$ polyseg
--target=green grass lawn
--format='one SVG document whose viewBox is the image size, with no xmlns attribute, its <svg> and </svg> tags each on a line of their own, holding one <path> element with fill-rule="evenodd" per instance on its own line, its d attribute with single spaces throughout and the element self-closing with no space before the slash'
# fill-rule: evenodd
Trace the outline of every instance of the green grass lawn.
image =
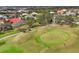
<svg viewBox="0 0 79 59">
<path fill-rule="evenodd" d="M 1 38 L 14 34 L 18 33 L 20 31 L 15 30 L 12 30 L 8 31 L 6 33 L 0 34 L 0 38 Z"/>
<path fill-rule="evenodd" d="M 7 43 L 7 44 L 0 47 L 0 52 L 5 53 L 5 52 L 8 53 L 8 52 L 11 53 L 9 52 L 13 53 L 17 53 L 21 52 L 19 53 L 23 52 L 23 49 L 16 45 Z"/>
<path fill-rule="evenodd" d="M 67 33 L 63 31 L 56 29 L 51 29 L 51 31 L 49 31 L 46 33 L 40 36 L 40 40 L 45 43 L 49 46 L 54 46 L 59 45 L 65 43 L 63 42 L 69 39 L 70 39 L 70 34 Z M 60 34 L 61 34 L 61 35 L 60 36 Z"/>
<path fill-rule="evenodd" d="M 79 42 L 78 38 L 79 32 L 77 32 L 79 28 L 79 27 L 75 28 L 65 27 L 54 27 L 48 26 L 45 26 L 41 27 L 37 27 L 32 29 L 32 31 L 28 31 L 27 33 L 22 33 L 14 37 L 12 37 L 8 38 L 8 39 L 4 44 L 0 45 L 0 52 L 69 52 L 71 49 L 73 53 L 73 50 L 76 51 L 77 48 L 78 49 L 77 52 L 79 50 L 78 47 L 79 49 L 78 45 L 79 47 L 78 40 Z M 74 47 L 75 49 L 73 49 Z"/>
</svg>

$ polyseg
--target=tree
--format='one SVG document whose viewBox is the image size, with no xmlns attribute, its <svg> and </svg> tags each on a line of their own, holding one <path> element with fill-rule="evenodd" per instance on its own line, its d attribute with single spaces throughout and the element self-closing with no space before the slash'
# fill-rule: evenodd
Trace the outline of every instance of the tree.
<svg viewBox="0 0 79 59">
<path fill-rule="evenodd" d="M 27 21 L 28 29 L 31 30 L 30 28 L 32 28 L 35 20 L 34 19 L 33 17 L 27 17 Z"/>
</svg>

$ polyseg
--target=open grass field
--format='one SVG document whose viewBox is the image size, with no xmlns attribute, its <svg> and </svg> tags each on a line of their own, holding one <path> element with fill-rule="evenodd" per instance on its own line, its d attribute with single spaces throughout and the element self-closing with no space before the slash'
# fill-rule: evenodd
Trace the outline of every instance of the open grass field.
<svg viewBox="0 0 79 59">
<path fill-rule="evenodd" d="M 0 38 L 7 36 L 18 33 L 20 31 L 15 30 L 11 30 L 9 31 L 5 32 L 7 33 L 0 34 Z"/>
<path fill-rule="evenodd" d="M 37 27 L 32 29 L 32 31 L 29 31 L 25 33 L 21 33 L 18 35 L 14 37 L 7 38 L 7 40 L 5 41 L 1 41 L 0 44 L 1 42 L 0 48 L 0 52 L 5 52 L 3 53 L 8 52 L 15 52 L 13 53 L 20 52 L 31 52 L 29 53 L 33 52 L 37 53 L 38 52 L 42 53 L 40 52 L 52 52 L 50 53 L 55 52 L 79 52 L 79 27 L 69 28 L 71 27 L 65 26 L 53 26 L 49 25 L 47 26 Z"/>
</svg>

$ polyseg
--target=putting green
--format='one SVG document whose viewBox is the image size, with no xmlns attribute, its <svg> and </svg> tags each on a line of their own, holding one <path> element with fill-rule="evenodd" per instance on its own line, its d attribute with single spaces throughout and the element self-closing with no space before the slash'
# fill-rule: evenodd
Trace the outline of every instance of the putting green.
<svg viewBox="0 0 79 59">
<path fill-rule="evenodd" d="M 64 31 L 60 29 L 52 29 L 48 30 L 45 34 L 44 32 L 42 35 L 39 35 L 37 40 L 41 43 L 41 45 L 45 46 L 46 47 L 55 47 L 63 44 L 68 40 L 70 39 L 71 41 L 71 38 L 72 34 L 68 32 Z"/>
</svg>

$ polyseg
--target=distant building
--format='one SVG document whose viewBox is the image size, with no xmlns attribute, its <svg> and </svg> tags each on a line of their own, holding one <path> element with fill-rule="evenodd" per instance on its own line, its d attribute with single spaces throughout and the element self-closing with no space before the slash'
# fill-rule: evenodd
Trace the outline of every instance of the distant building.
<svg viewBox="0 0 79 59">
<path fill-rule="evenodd" d="M 9 19 L 9 21 L 12 25 L 14 28 L 18 27 L 26 23 L 25 22 L 25 21 L 19 18 L 13 18 Z"/>
</svg>

